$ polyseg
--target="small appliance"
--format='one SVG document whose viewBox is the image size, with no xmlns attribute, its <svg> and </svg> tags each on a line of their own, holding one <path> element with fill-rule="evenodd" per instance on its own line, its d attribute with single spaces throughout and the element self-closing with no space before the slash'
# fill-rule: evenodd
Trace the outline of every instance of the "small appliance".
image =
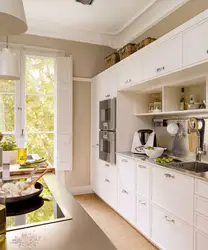
<svg viewBox="0 0 208 250">
<path fill-rule="evenodd" d="M 145 154 L 145 152 L 144 148 L 150 146 L 152 146 L 152 148 L 155 144 L 155 132 L 149 129 L 144 129 L 142 130 L 138 130 L 138 132 L 135 132 L 133 139 L 132 147 L 131 152 L 135 154 Z"/>
</svg>

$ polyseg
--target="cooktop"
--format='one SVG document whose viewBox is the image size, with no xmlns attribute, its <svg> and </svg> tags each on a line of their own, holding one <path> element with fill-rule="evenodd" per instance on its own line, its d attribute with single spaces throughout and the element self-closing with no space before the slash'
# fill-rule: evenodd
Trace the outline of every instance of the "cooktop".
<svg viewBox="0 0 208 250">
<path fill-rule="evenodd" d="M 6 220 L 7 226 L 7 231 L 9 231 L 27 227 L 37 226 L 40 225 L 52 223 L 60 221 L 70 220 L 73 218 L 64 215 L 64 214 L 43 179 L 40 179 L 39 182 L 43 184 L 44 188 L 40 196 L 29 200 L 20 202 L 13 204 L 7 204 L 6 207 L 7 216 Z"/>
</svg>

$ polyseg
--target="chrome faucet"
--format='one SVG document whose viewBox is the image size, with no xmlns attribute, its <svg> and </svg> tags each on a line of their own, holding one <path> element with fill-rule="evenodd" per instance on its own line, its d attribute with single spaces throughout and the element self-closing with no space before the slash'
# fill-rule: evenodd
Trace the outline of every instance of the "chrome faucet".
<svg viewBox="0 0 208 250">
<path fill-rule="evenodd" d="M 200 161 L 201 162 L 202 155 L 206 155 L 207 151 L 206 150 L 206 146 L 204 143 L 203 148 L 202 150 L 200 147 L 196 149 L 196 161 Z"/>
</svg>

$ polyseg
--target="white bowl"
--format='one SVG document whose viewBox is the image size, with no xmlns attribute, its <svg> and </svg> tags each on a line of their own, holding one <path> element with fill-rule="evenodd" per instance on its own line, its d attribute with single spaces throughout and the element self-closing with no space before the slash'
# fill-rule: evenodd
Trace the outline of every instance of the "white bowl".
<svg viewBox="0 0 208 250">
<path fill-rule="evenodd" d="M 149 158 L 154 159 L 159 157 L 162 156 L 163 152 L 164 152 L 165 148 L 158 147 L 154 147 L 154 149 L 152 150 L 146 149 L 146 148 L 144 149 L 147 156 L 149 156 Z"/>
</svg>

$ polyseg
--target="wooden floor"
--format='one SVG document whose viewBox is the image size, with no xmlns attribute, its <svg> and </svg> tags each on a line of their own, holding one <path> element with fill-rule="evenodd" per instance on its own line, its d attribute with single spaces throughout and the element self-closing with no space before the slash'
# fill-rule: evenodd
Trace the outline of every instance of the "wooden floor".
<svg viewBox="0 0 208 250">
<path fill-rule="evenodd" d="M 94 194 L 87 195 L 80 195 L 75 197 L 81 205 L 110 239 L 115 246 L 119 250 L 156 250 L 158 249 L 154 246 L 137 231 L 131 226 L 121 217 L 105 203 L 97 196 Z"/>
</svg>

